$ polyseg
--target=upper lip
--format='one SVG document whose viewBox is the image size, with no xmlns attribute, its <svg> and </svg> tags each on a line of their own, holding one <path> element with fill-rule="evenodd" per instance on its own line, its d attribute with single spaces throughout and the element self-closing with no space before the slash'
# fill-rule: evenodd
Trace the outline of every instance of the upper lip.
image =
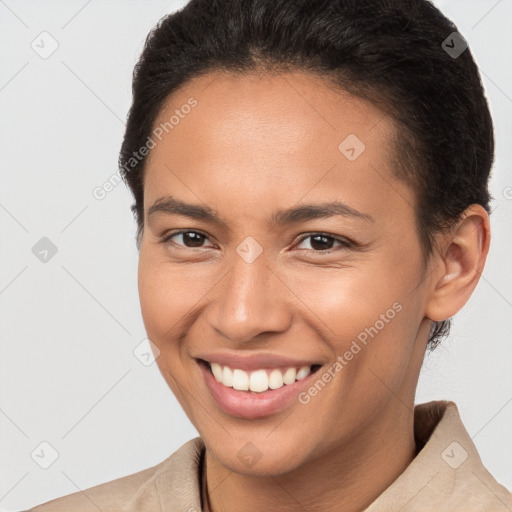
<svg viewBox="0 0 512 512">
<path fill-rule="evenodd" d="M 282 355 L 270 353 L 264 353 L 248 354 L 228 352 L 217 352 L 213 353 L 206 353 L 195 357 L 199 359 L 212 363 L 216 363 L 222 366 L 227 366 L 233 369 L 240 369 L 246 371 L 254 371 L 260 369 L 270 368 L 293 367 L 299 368 L 305 366 L 322 365 L 322 363 L 308 359 L 297 359 Z"/>
</svg>

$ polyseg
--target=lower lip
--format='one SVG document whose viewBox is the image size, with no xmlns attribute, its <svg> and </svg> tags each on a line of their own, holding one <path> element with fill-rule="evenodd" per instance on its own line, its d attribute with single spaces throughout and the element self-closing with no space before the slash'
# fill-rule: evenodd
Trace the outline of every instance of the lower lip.
<svg viewBox="0 0 512 512">
<path fill-rule="evenodd" d="M 202 362 L 198 362 L 206 384 L 213 398 L 222 410 L 231 415 L 242 418 L 249 419 L 253 419 L 265 417 L 280 411 L 287 405 L 294 400 L 303 388 L 309 385 L 310 378 L 316 374 L 318 370 L 304 378 L 292 384 L 283 386 L 277 389 L 269 389 L 262 393 L 247 391 L 240 391 L 223 385 L 217 381 L 206 363 Z"/>
</svg>

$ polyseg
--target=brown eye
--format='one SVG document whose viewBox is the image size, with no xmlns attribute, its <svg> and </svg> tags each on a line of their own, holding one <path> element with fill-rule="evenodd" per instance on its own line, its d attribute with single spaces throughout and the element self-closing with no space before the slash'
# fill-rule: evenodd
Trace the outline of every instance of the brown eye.
<svg viewBox="0 0 512 512">
<path fill-rule="evenodd" d="M 181 246 L 189 248 L 199 248 L 203 247 L 204 241 L 208 239 L 207 236 L 199 232 L 195 231 L 187 230 L 189 231 L 182 231 L 174 233 L 167 236 L 161 241 L 165 242 L 163 243 L 171 241 L 174 245 Z M 180 238 L 181 236 L 181 243 L 177 242 Z"/>
<path fill-rule="evenodd" d="M 303 236 L 299 242 L 299 245 L 310 238 L 310 248 L 315 252 L 319 252 L 330 251 L 334 246 L 337 242 L 342 248 L 347 248 L 351 246 L 351 243 L 344 239 L 331 235 L 320 233 L 316 233 Z"/>
</svg>

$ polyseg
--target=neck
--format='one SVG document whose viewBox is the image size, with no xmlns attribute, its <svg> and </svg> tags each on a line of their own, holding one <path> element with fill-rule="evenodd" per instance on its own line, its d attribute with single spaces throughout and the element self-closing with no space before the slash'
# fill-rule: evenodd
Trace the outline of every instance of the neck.
<svg viewBox="0 0 512 512">
<path fill-rule="evenodd" d="M 357 437 L 316 458 L 307 464 L 281 475 L 258 476 L 244 475 L 232 472 L 206 451 L 206 476 L 210 507 L 210 512 L 232 512 L 242 510 L 263 512 L 279 510 L 289 512 L 298 510 L 319 511 L 359 511 L 370 505 L 410 464 L 416 453 L 413 429 L 414 417 L 412 407 L 408 410 L 402 403 L 398 412 L 394 409 L 378 423 L 378 428 L 372 426 L 359 433 Z"/>
</svg>

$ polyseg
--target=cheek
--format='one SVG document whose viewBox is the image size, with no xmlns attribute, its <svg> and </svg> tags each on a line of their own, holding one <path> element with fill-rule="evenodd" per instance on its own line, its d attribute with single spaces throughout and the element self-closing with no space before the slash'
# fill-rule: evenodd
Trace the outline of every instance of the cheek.
<svg viewBox="0 0 512 512">
<path fill-rule="evenodd" d="M 140 253 L 138 271 L 138 284 L 139 296 L 144 324 L 149 338 L 163 350 L 167 346 L 162 343 L 164 334 L 170 330 L 180 316 L 184 315 L 185 302 L 183 298 L 185 291 L 180 280 L 173 280 L 164 263 L 158 261 L 153 250 L 145 248 L 143 244 Z"/>
<path fill-rule="evenodd" d="M 406 362 L 414 343 L 416 329 L 421 319 L 420 298 L 411 293 L 421 275 L 419 264 L 413 259 L 403 263 L 397 273 L 395 263 L 397 255 L 390 252 L 387 256 L 383 254 L 368 259 L 367 263 L 341 269 L 326 269 L 322 272 L 297 273 L 289 276 L 289 284 L 313 315 L 306 313 L 324 334 L 335 356 L 347 354 L 347 359 L 356 359 L 362 363 L 381 367 L 385 365 L 389 368 L 396 367 L 398 372 Z"/>
<path fill-rule="evenodd" d="M 152 265 L 141 254 L 139 262 L 138 282 L 139 296 L 141 307 L 141 311 L 146 329 L 150 338 L 154 336 L 158 337 L 162 331 L 164 326 L 164 319 L 168 318 L 174 309 L 173 299 L 176 295 L 175 291 L 172 291 L 165 277 Z M 169 329 L 169 323 L 165 320 L 165 324 Z"/>
<path fill-rule="evenodd" d="M 182 390 L 189 387 L 188 381 L 189 373 L 184 365 L 185 356 L 182 352 L 182 346 L 178 340 L 178 335 L 183 324 L 187 319 L 187 314 L 197 300 L 198 295 L 190 285 L 190 280 L 171 270 L 169 263 L 163 260 L 154 249 L 145 247 L 142 243 L 139 257 L 138 276 L 138 285 L 142 316 L 148 338 L 159 348 L 159 354 L 155 361 L 163 377 L 186 413 L 190 415 L 190 408 L 187 399 L 188 394 Z"/>
<path fill-rule="evenodd" d="M 138 271 L 138 284 L 139 296 L 144 324 L 149 337 L 164 350 L 172 350 L 175 345 L 174 340 L 190 326 L 193 320 L 190 316 L 200 308 L 201 298 L 208 298 L 208 293 L 212 288 L 219 277 L 212 267 L 202 267 L 194 265 L 175 265 L 166 258 L 165 253 L 154 247 L 146 247 L 142 244 L 140 253 Z"/>
<path fill-rule="evenodd" d="M 304 304 L 333 336 L 346 334 L 357 335 L 357 330 L 374 324 L 381 314 L 385 314 L 397 301 L 402 301 L 404 296 L 402 283 L 394 279 L 391 283 L 388 277 L 379 282 L 382 272 L 377 269 L 372 269 L 371 265 L 362 265 L 344 269 L 328 269 L 298 273 L 288 279 L 289 288 L 294 291 Z M 394 309 L 389 315 L 394 315 Z"/>
</svg>

